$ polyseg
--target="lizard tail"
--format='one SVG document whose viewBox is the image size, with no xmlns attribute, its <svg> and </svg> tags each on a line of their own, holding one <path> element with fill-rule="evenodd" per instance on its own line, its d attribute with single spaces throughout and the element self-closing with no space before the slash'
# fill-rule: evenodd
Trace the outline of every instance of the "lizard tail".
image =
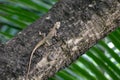
<svg viewBox="0 0 120 80">
<path fill-rule="evenodd" d="M 32 57 L 34 53 L 37 48 L 34 48 L 34 49 L 31 54 L 30 57 L 28 65 L 27 73 L 25 79 L 26 80 L 28 80 L 28 78 L 30 70 L 31 63 Z"/>
</svg>

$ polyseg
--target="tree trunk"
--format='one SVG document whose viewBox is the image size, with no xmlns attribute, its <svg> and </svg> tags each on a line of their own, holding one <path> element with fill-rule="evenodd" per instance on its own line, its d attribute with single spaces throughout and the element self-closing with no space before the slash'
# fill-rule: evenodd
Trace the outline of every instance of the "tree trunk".
<svg viewBox="0 0 120 80">
<path fill-rule="evenodd" d="M 0 65 L 1 63 L 0 70 L 0 79 L 3 80 L 22 80 L 24 79 L 27 72 L 29 60 L 32 51 L 37 43 L 43 39 L 43 36 L 40 36 L 39 33 L 44 33 L 47 35 L 53 27 L 56 22 L 60 22 L 61 23 L 60 27 L 57 31 L 57 34 L 50 39 L 50 43 L 49 45 L 46 43 L 38 48 L 35 52 L 33 58 L 32 57 L 32 62 L 30 70 L 29 79 L 31 80 L 35 79 L 36 80 L 45 80 L 52 76 L 53 75 L 61 69 L 68 66 L 69 65 L 80 56 L 84 53 L 97 42 L 108 34 L 120 25 L 120 0 L 60 0 L 59 2 L 55 4 L 51 10 L 45 15 L 41 18 L 29 26 L 21 32 L 18 33 L 18 35 L 3 45 L 2 43 L 0 46 Z"/>
</svg>

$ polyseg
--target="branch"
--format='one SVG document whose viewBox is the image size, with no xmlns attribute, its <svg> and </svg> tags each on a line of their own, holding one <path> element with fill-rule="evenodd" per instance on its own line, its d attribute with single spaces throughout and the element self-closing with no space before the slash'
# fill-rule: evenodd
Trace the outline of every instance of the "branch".
<svg viewBox="0 0 120 80">
<path fill-rule="evenodd" d="M 9 80 L 13 79 L 14 80 L 19 79 L 17 80 L 22 80 L 24 79 L 27 72 L 28 65 L 30 56 L 32 51 L 37 43 L 43 39 L 43 37 L 39 35 L 39 32 L 44 33 L 47 35 L 50 31 L 55 23 L 59 21 L 61 23 L 60 27 L 57 31 L 57 36 L 56 36 L 49 40 L 51 41 L 50 45 L 46 44 L 46 43 L 38 48 L 35 52 L 33 57 L 32 60 L 31 68 L 29 76 L 29 79 L 41 80 L 45 80 L 53 75 L 61 69 L 68 66 L 69 65 L 80 56 L 84 53 L 91 47 L 98 42 L 98 40 L 102 39 L 103 38 L 112 31 L 117 28 L 120 24 L 120 1 L 118 0 L 66 0 L 60 0 L 59 2 L 55 4 L 51 10 L 45 15 L 41 18 L 29 26 L 17 35 L 12 39 L 5 44 L 4 47 L 0 47 L 0 56 L 1 54 L 0 61 L 1 64 L 0 69 L 0 76 L 1 80 Z"/>
</svg>

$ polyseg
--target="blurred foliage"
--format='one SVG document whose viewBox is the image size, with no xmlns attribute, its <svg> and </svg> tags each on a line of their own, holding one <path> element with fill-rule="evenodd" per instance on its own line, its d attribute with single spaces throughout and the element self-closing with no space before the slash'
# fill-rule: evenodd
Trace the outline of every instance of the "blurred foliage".
<svg viewBox="0 0 120 80">
<path fill-rule="evenodd" d="M 1 42 L 4 42 L 7 40 L 11 39 L 13 37 L 20 31 L 23 29 L 28 25 L 29 25 L 36 20 L 41 16 L 47 12 L 48 12 L 48 11 L 56 1 L 57 0 L 0 0 L 0 36 L 4 36 L 4 39 L 5 41 L 1 40 L 3 41 Z"/>
<path fill-rule="evenodd" d="M 98 44 L 91 48 L 87 53 L 82 56 L 75 62 L 72 65 L 65 69 L 59 72 L 53 77 L 48 80 L 120 80 L 120 28 L 118 28 L 118 29 L 110 34 L 105 38 L 102 40 L 98 42 Z M 22 30 L 28 25 L 29 25 L 39 18 L 41 16 L 47 12 L 57 1 L 58 0 L 0 0 L 0 41 L 4 43 L 8 40 L 15 36 L 16 34 Z"/>
</svg>

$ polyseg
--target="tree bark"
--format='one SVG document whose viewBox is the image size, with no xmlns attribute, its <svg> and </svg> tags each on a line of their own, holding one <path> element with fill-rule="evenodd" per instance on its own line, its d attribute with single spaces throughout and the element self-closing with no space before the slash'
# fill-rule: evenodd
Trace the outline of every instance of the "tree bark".
<svg viewBox="0 0 120 80">
<path fill-rule="evenodd" d="M 45 80 L 52 76 L 53 75 L 61 69 L 68 66 L 69 65 L 80 56 L 84 53 L 101 39 L 103 38 L 112 31 L 116 29 L 120 24 L 120 0 L 61 0 L 53 6 L 48 13 L 38 20 L 19 33 L 12 39 L 5 44 L 1 44 L 0 47 L 0 65 L 1 63 L 0 70 L 0 79 L 3 80 L 23 80 L 25 77 L 27 70 L 30 56 L 33 49 L 38 42 L 44 38 L 38 34 L 40 33 L 38 32 L 44 33 L 47 35 L 55 23 L 59 21 L 61 23 L 60 27 L 57 31 L 57 36 L 53 37 L 50 41 L 51 41 L 50 45 L 46 44 L 46 43 L 38 48 L 35 52 L 32 61 L 29 77 L 30 80 L 36 79 L 34 80 Z"/>
</svg>

